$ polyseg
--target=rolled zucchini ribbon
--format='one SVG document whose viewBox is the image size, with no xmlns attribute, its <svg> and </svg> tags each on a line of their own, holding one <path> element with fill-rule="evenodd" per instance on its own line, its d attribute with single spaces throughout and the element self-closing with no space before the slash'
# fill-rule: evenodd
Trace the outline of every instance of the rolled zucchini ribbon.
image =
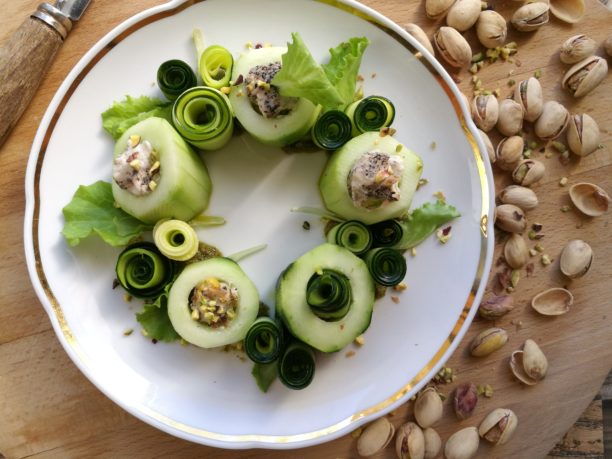
<svg viewBox="0 0 612 459">
<path fill-rule="evenodd" d="M 349 279 L 342 274 L 332 270 L 324 270 L 320 273 L 315 273 L 308 282 L 306 290 L 306 300 L 313 313 L 320 318 L 327 321 L 334 321 L 342 319 L 348 312 L 350 308 L 352 296 L 352 291 Z"/>
<path fill-rule="evenodd" d="M 376 248 L 366 253 L 364 259 L 367 265 L 371 275 L 376 283 L 380 285 L 390 287 L 399 284 L 405 276 L 407 270 L 406 261 L 403 255 L 399 252 L 390 248 Z"/>
<path fill-rule="evenodd" d="M 199 246 L 199 240 L 194 228 L 184 221 L 178 220 L 162 220 L 156 224 L 153 230 L 153 239 L 155 244 L 161 253 L 168 258 L 178 261 L 186 261 L 192 258 L 197 253 Z"/>
<path fill-rule="evenodd" d="M 229 86 L 233 65 L 233 56 L 227 49 L 219 45 L 215 45 L 207 47 L 200 57 L 199 64 L 199 72 L 204 85 L 212 88 L 219 89 Z"/>
<path fill-rule="evenodd" d="M 303 389 L 311 383 L 315 372 L 315 355 L 313 350 L 307 345 L 301 342 L 295 342 L 288 346 L 282 356 L 278 366 L 278 374 L 279 378 L 284 385 L 290 389 L 299 390 Z"/>
<path fill-rule="evenodd" d="M 345 248 L 357 255 L 363 254 L 369 250 L 372 244 L 372 236 L 370 231 L 367 226 L 360 222 L 355 220 L 351 220 L 335 226 L 329 232 L 327 236 L 328 242 Z"/>
<path fill-rule="evenodd" d="M 372 236 L 374 247 L 393 247 L 402 239 L 404 231 L 400 223 L 395 220 L 388 220 L 369 226 Z"/>
<path fill-rule="evenodd" d="M 341 147 L 352 138 L 352 126 L 351 121 L 347 114 L 338 110 L 330 110 L 321 115 L 317 120 L 312 129 L 311 136 L 314 143 L 320 148 L 326 150 L 335 150 Z"/>
<path fill-rule="evenodd" d="M 246 354 L 253 362 L 263 364 L 274 362 L 280 355 L 283 345 L 283 331 L 276 321 L 268 317 L 260 317 L 252 324 L 247 333 L 244 340 L 244 346 Z"/>
<path fill-rule="evenodd" d="M 121 286 L 131 295 L 138 298 L 147 299 L 154 298 L 163 292 L 164 288 L 172 281 L 175 273 L 175 265 L 173 261 L 164 257 L 153 243 L 147 242 L 142 242 L 128 246 L 125 250 L 120 253 L 116 265 L 116 272 L 117 278 Z"/>
<path fill-rule="evenodd" d="M 381 96 L 370 96 L 353 103 L 346 108 L 346 113 L 352 121 L 353 130 L 351 135 L 355 136 L 368 131 L 377 131 L 384 127 L 388 127 L 392 124 L 395 117 L 395 108 L 392 102 L 386 98 Z"/>
<path fill-rule="evenodd" d="M 172 112 L 173 123 L 176 129 L 185 140 L 197 148 L 204 150 L 217 150 L 223 147 L 231 138 L 233 131 L 233 113 L 228 97 L 217 89 L 199 86 L 192 88 L 181 94 L 174 104 Z"/>
<path fill-rule="evenodd" d="M 175 59 L 162 63 L 157 72 L 157 84 L 164 95 L 170 100 L 174 100 L 185 91 L 197 85 L 197 78 L 191 67 L 183 61 Z"/>
</svg>

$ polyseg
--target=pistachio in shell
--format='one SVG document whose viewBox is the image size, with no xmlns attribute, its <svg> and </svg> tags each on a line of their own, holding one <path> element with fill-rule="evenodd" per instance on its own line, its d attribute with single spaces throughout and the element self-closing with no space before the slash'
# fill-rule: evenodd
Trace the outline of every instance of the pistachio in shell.
<svg viewBox="0 0 612 459">
<path fill-rule="evenodd" d="M 585 34 L 578 34 L 569 38 L 562 44 L 560 52 L 560 59 L 563 63 L 570 64 L 576 63 L 594 54 L 597 48 L 597 43 Z"/>
<path fill-rule="evenodd" d="M 498 296 L 495 296 L 484 301 L 480 304 L 478 312 L 481 317 L 488 320 L 494 320 L 503 316 L 514 309 L 513 298 L 507 295 L 502 295 Z"/>
<path fill-rule="evenodd" d="M 496 155 L 495 150 L 489 137 L 485 132 L 479 129 L 477 129 L 478 132 L 484 144 L 486 149 L 487 155 L 491 164 L 495 163 L 496 161 Z"/>
<path fill-rule="evenodd" d="M 483 131 L 488 132 L 496 126 L 499 115 L 499 103 L 496 97 L 492 94 L 488 95 L 478 95 L 472 100 L 471 109 L 474 122 Z"/>
<path fill-rule="evenodd" d="M 563 105 L 556 101 L 548 101 L 544 103 L 542 113 L 535 123 L 534 129 L 537 137 L 544 140 L 552 140 L 560 136 L 565 130 L 569 122 L 570 115 L 567 109 Z"/>
<path fill-rule="evenodd" d="M 530 32 L 538 29 L 549 21 L 549 7 L 548 3 L 538 2 L 528 3 L 517 9 L 511 18 L 511 22 L 516 29 L 523 32 Z"/>
<path fill-rule="evenodd" d="M 523 353 L 522 358 L 524 371 L 530 378 L 536 381 L 539 381 L 544 378 L 548 370 L 548 360 L 536 342 L 528 338 L 523 345 Z"/>
<path fill-rule="evenodd" d="M 357 442 L 357 450 L 359 455 L 363 457 L 368 457 L 377 453 L 386 447 L 394 436 L 395 429 L 392 423 L 385 417 L 381 417 L 370 424 L 363 430 Z"/>
<path fill-rule="evenodd" d="M 610 197 L 607 192 L 600 187 L 594 184 L 583 182 L 570 186 L 569 195 L 574 206 L 584 214 L 588 216 L 595 217 L 600 216 L 607 212 L 610 201 Z"/>
<path fill-rule="evenodd" d="M 535 385 L 539 382 L 526 374 L 524 368 L 523 364 L 524 350 L 516 350 L 511 354 L 510 361 L 510 367 L 511 371 L 516 378 L 522 383 L 526 385 L 531 386 Z"/>
<path fill-rule="evenodd" d="M 425 440 L 423 432 L 419 426 L 412 422 L 407 422 L 398 429 L 395 446 L 398 459 L 423 459 L 425 455 Z"/>
<path fill-rule="evenodd" d="M 484 418 L 479 427 L 478 431 L 480 436 L 484 439 L 496 445 L 501 445 L 506 443 L 512 436 L 518 424 L 518 419 L 516 415 L 512 410 L 504 408 L 497 408 L 492 411 Z"/>
<path fill-rule="evenodd" d="M 588 114 L 575 114 L 570 117 L 568 125 L 567 138 L 570 150 L 575 154 L 579 156 L 587 156 L 597 150 L 600 142 L 600 130 L 598 125 L 594 119 Z"/>
<path fill-rule="evenodd" d="M 530 77 L 516 85 L 513 97 L 516 102 L 522 107 L 524 115 L 524 119 L 530 122 L 536 121 L 542 113 L 543 109 L 543 96 L 541 84 L 538 79 L 534 77 Z"/>
<path fill-rule="evenodd" d="M 444 457 L 447 459 L 472 459 L 476 454 L 479 445 L 480 439 L 477 427 L 467 427 L 456 432 L 447 439 L 444 450 Z"/>
<path fill-rule="evenodd" d="M 481 10 L 481 4 L 480 0 L 456 0 L 455 2 L 448 11 L 446 18 L 447 25 L 461 32 L 467 31 L 469 29 L 475 24 L 479 17 Z"/>
<path fill-rule="evenodd" d="M 536 193 L 532 189 L 518 185 L 509 185 L 500 192 L 498 196 L 500 201 L 505 204 L 512 204 L 517 206 L 524 210 L 533 210 L 539 203 Z"/>
<path fill-rule="evenodd" d="M 604 42 L 604 48 L 608 56 L 612 57 L 612 34 L 607 37 L 607 38 Z"/>
<path fill-rule="evenodd" d="M 591 266 L 593 258 L 593 251 L 590 245 L 581 240 L 572 240 L 566 244 L 561 253 L 560 258 L 560 269 L 563 274 L 569 278 L 574 279 L 584 276 L 589 270 Z"/>
<path fill-rule="evenodd" d="M 606 59 L 599 56 L 590 56 L 575 64 L 566 72 L 562 80 L 562 86 L 570 92 L 575 97 L 581 97 L 593 91 L 605 78 L 608 72 L 608 65 Z"/>
<path fill-rule="evenodd" d="M 523 110 L 522 106 L 512 99 L 505 99 L 499 103 L 499 113 L 497 125 L 497 128 L 500 133 L 505 136 L 513 136 L 517 134 L 521 131 L 523 124 Z"/>
<path fill-rule="evenodd" d="M 496 207 L 495 212 L 495 224 L 502 230 L 513 233 L 516 232 L 523 232 L 526 228 L 527 222 L 524 213 L 522 209 L 512 204 L 503 204 Z"/>
<path fill-rule="evenodd" d="M 494 327 L 485 330 L 477 335 L 472 341 L 470 345 L 470 352 L 473 357 L 485 357 L 504 346 L 508 340 L 508 334 L 503 328 Z"/>
<path fill-rule="evenodd" d="M 563 315 L 569 311 L 570 307 L 573 303 L 573 296 L 570 291 L 563 288 L 550 288 L 538 294 L 532 299 L 531 304 L 532 308 L 542 315 L 551 316 Z"/>
<path fill-rule="evenodd" d="M 433 459 L 437 458 L 440 452 L 442 446 L 442 442 L 439 434 L 432 428 L 430 427 L 423 430 L 424 442 L 425 442 L 424 455 L 424 459 Z"/>
<path fill-rule="evenodd" d="M 504 256 L 508 265 L 514 269 L 520 269 L 529 261 L 529 253 L 527 245 L 525 241 L 521 235 L 517 233 L 512 233 L 506 242 L 504 248 Z"/>
<path fill-rule="evenodd" d="M 443 411 L 443 403 L 437 390 L 433 387 L 426 387 L 417 397 L 414 407 L 414 415 L 416 420 L 420 427 L 425 428 L 430 427 L 441 419 Z"/>
<path fill-rule="evenodd" d="M 504 138 L 498 143 L 496 150 L 496 164 L 501 170 L 511 171 L 516 167 L 523 157 L 524 145 L 524 139 L 520 136 L 516 135 Z"/>
<path fill-rule="evenodd" d="M 434 50 L 430 40 L 427 35 L 422 28 L 417 25 L 413 23 L 405 24 L 403 28 L 414 38 L 426 49 L 434 56 Z"/>
<path fill-rule="evenodd" d="M 439 53 L 446 62 L 453 67 L 462 68 L 468 67 L 471 62 L 472 55 L 472 51 L 470 46 L 466 39 L 456 30 L 451 27 L 444 26 L 439 28 L 434 35 L 434 44 Z"/>
<path fill-rule="evenodd" d="M 584 0 L 549 0 L 550 4 L 550 10 L 553 15 L 562 21 L 573 24 L 578 22 L 584 16 L 585 10 L 585 4 Z"/>
<path fill-rule="evenodd" d="M 542 179 L 545 173 L 545 167 L 543 163 L 537 160 L 529 159 L 521 161 L 516 167 L 512 173 L 512 177 L 515 183 L 525 187 L 532 185 Z"/>
<path fill-rule="evenodd" d="M 476 26 L 477 37 L 481 44 L 487 48 L 494 48 L 502 46 L 505 43 L 507 35 L 507 26 L 505 18 L 494 10 L 486 10 L 480 12 Z"/>
<path fill-rule="evenodd" d="M 454 4 L 455 0 L 425 0 L 425 11 L 428 18 L 433 19 L 437 19 L 442 17 L 447 14 L 448 11 L 451 7 Z"/>
</svg>

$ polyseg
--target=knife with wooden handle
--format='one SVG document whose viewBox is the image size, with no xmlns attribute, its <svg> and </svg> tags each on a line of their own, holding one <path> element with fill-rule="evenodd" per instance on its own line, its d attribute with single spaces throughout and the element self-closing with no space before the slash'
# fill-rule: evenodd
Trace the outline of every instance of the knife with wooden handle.
<svg viewBox="0 0 612 459">
<path fill-rule="evenodd" d="M 72 27 L 72 22 L 79 20 L 91 0 L 58 0 L 55 5 L 44 3 L 40 4 L 35 12 L 23 22 L 16 32 L 11 36 L 0 50 L 0 147 L 4 143 L 10 132 L 30 102 L 60 46 L 66 38 Z"/>
</svg>

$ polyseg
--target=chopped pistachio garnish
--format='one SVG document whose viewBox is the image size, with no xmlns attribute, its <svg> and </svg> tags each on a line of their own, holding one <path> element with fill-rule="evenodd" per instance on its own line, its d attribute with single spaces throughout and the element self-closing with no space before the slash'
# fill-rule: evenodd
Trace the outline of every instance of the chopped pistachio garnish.
<svg viewBox="0 0 612 459">
<path fill-rule="evenodd" d="M 223 94 L 228 95 L 230 94 L 231 90 L 231 88 L 229 87 L 222 87 L 220 90 Z"/>
<path fill-rule="evenodd" d="M 510 87 L 515 85 L 516 83 L 517 82 L 513 79 L 509 79 L 507 83 Z"/>
<path fill-rule="evenodd" d="M 531 257 L 536 256 L 538 252 L 535 249 L 531 248 L 533 249 L 529 249 L 529 253 Z"/>
<path fill-rule="evenodd" d="M 434 140 L 430 145 L 430 147 L 433 151 L 434 150 L 437 148 L 437 144 Z"/>
<path fill-rule="evenodd" d="M 147 331 L 144 329 L 139 330 L 141 331 L 141 333 L 144 337 L 148 337 L 149 336 Z"/>
<path fill-rule="evenodd" d="M 128 329 L 123 332 L 123 336 L 130 336 L 133 332 L 134 330 L 131 328 Z"/>
<path fill-rule="evenodd" d="M 477 391 L 478 395 L 481 395 L 487 398 L 491 398 L 493 395 L 494 391 L 491 385 L 487 384 L 485 385 L 477 385 Z"/>
<path fill-rule="evenodd" d="M 473 55 L 471 61 L 472 63 L 476 63 L 480 62 L 484 60 L 485 56 L 482 52 L 480 52 Z"/>
<path fill-rule="evenodd" d="M 417 190 L 421 188 L 423 186 L 429 183 L 427 179 L 425 178 L 420 178 L 417 185 Z"/>
<path fill-rule="evenodd" d="M 363 427 L 360 427 L 351 432 L 351 437 L 356 439 L 357 437 L 358 439 L 363 431 Z"/>
<path fill-rule="evenodd" d="M 356 345 L 363 346 L 365 343 L 365 339 L 363 335 L 360 335 L 356 337 L 354 341 Z"/>
<path fill-rule="evenodd" d="M 157 183 L 155 181 L 151 180 L 148 185 L 150 190 L 153 191 L 157 188 Z"/>
<path fill-rule="evenodd" d="M 568 178 L 566 177 L 562 177 L 559 182 L 559 185 L 563 187 L 564 186 L 566 186 L 568 182 Z"/>
<path fill-rule="evenodd" d="M 394 286 L 393 289 L 396 291 L 401 292 L 406 290 L 407 288 L 407 284 L 403 282 L 401 282 L 401 283 Z"/>
<path fill-rule="evenodd" d="M 526 159 L 530 158 L 532 154 L 532 150 L 528 148 L 523 153 L 523 157 Z"/>
<path fill-rule="evenodd" d="M 469 68 L 470 73 L 475 74 L 477 73 L 479 69 L 477 64 L 475 63 L 471 65 L 470 70 Z"/>
<path fill-rule="evenodd" d="M 433 196 L 437 198 L 437 200 L 443 203 L 447 202 L 446 201 L 446 198 L 443 192 L 441 191 L 435 191 L 437 192 L 433 193 Z"/>
<path fill-rule="evenodd" d="M 565 213 L 568 212 L 569 212 L 570 208 L 568 205 L 565 205 L 560 208 L 561 212 Z"/>
<path fill-rule="evenodd" d="M 513 288 L 516 288 L 517 287 L 520 280 L 520 270 L 516 270 L 516 269 L 512 271 L 511 278 L 511 284 Z"/>
<path fill-rule="evenodd" d="M 546 266 L 551 264 L 553 262 L 547 254 L 543 254 L 541 258 L 541 261 L 542 265 Z"/>
<path fill-rule="evenodd" d="M 542 253 L 544 250 L 543 246 L 540 245 L 542 244 L 537 243 L 534 247 L 534 248 L 537 252 Z"/>
<path fill-rule="evenodd" d="M 528 148 L 532 150 L 537 150 L 538 146 L 539 146 L 537 142 L 533 141 L 530 141 L 528 144 Z"/>
<path fill-rule="evenodd" d="M 416 257 L 417 253 L 417 251 L 416 247 L 412 247 L 414 248 L 411 248 L 411 255 L 412 257 Z"/>
<path fill-rule="evenodd" d="M 537 69 L 534 73 L 534 77 L 537 79 L 540 79 L 542 75 L 542 73 L 541 69 Z"/>
<path fill-rule="evenodd" d="M 250 49 L 254 47 L 253 43 L 249 41 L 245 43 L 245 47 L 248 49 Z"/>
<path fill-rule="evenodd" d="M 536 239 L 537 234 L 534 230 L 530 230 L 528 233 L 528 237 L 531 241 L 532 240 Z"/>
<path fill-rule="evenodd" d="M 351 350 L 347 352 L 346 351 L 345 357 L 348 358 L 352 357 L 356 354 L 355 351 Z"/>
<path fill-rule="evenodd" d="M 554 149 L 561 153 L 565 152 L 567 149 L 566 145 L 559 141 L 553 141 L 551 145 L 552 145 Z"/>
<path fill-rule="evenodd" d="M 436 231 L 436 236 L 440 243 L 445 244 L 450 240 L 451 236 L 451 228 L 450 226 L 443 229 L 441 228 Z"/>
<path fill-rule="evenodd" d="M 398 304 L 400 303 L 400 298 L 396 296 L 391 295 L 393 296 L 390 297 L 393 303 Z"/>
<path fill-rule="evenodd" d="M 132 298 L 132 296 L 130 294 L 126 293 L 123 296 L 123 300 L 126 302 L 131 302 Z"/>
<path fill-rule="evenodd" d="M 453 369 L 449 367 L 443 367 L 436 375 L 433 379 L 434 383 L 441 384 L 447 384 L 453 382 L 456 378 L 456 376 Z"/>
</svg>

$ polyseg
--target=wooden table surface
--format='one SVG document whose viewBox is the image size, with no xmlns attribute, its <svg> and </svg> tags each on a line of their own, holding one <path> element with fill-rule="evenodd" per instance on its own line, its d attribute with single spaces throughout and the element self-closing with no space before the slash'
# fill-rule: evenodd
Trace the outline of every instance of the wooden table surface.
<svg viewBox="0 0 612 459">
<path fill-rule="evenodd" d="M 560 177 L 568 177 L 569 185 L 581 181 L 594 182 L 612 193 L 612 78 L 610 74 L 596 91 L 576 101 L 558 87 L 564 67 L 558 60 L 558 47 L 565 38 L 577 33 L 587 33 L 600 44 L 612 29 L 612 13 L 594 0 L 588 0 L 585 19 L 572 27 L 555 20 L 535 34 L 519 34 L 511 29 L 508 40 L 516 40 L 520 47 L 514 63 L 498 63 L 485 67 L 478 75 L 489 89 L 501 88 L 502 97 L 509 95 L 509 72 L 517 82 L 541 68 L 545 99 L 557 99 L 574 112 L 587 112 L 597 120 L 602 130 L 603 149 L 588 157 L 563 165 L 556 154 L 549 158 L 543 153 L 536 153 L 548 166 L 545 179 L 534 187 L 541 204 L 528 214 L 528 220 L 544 224 L 542 246 L 556 260 L 564 243 L 577 237 L 586 241 L 594 248 L 595 258 L 591 271 L 582 280 L 568 281 L 559 273 L 557 261 L 545 268 L 534 257 L 535 273 L 529 278 L 524 274 L 514 294 L 516 309 L 496 324 L 507 329 L 511 339 L 503 349 L 484 359 L 472 359 L 466 350 L 469 339 L 490 324 L 476 319 L 459 349 L 447 364 L 457 373 L 457 382 L 439 387 L 448 395 L 459 382 L 493 385 L 494 397 L 481 400 L 473 417 L 458 423 L 447 401 L 444 418 L 436 427 L 444 440 L 457 429 L 478 423 L 491 408 L 510 407 L 518 414 L 519 426 L 512 441 L 500 448 L 480 447 L 478 458 L 544 458 L 591 402 L 612 365 L 612 263 L 611 212 L 594 219 L 582 217 L 574 207 L 564 214 L 559 208 L 569 204 L 567 188 L 559 186 Z M 27 158 L 38 124 L 55 91 L 75 63 L 95 42 L 123 20 L 144 9 L 164 2 L 160 0 L 122 1 L 93 1 L 87 12 L 63 46 L 32 103 L 0 152 L 0 458 L 47 457 L 114 457 L 317 458 L 356 457 L 355 440 L 351 435 L 317 447 L 296 451 L 225 451 L 188 443 L 161 432 L 132 417 L 100 393 L 74 366 L 62 349 L 30 284 L 25 265 L 22 232 L 24 209 L 24 175 Z M 508 372 L 508 357 L 528 338 L 536 339 L 548 357 L 551 366 L 546 380 L 534 387 L 521 387 Z M 554 286 L 569 286 L 575 297 L 575 305 L 567 315 L 552 319 L 537 316 L 528 306 L 530 299 L 541 290 Z M 415 22 L 431 34 L 439 24 L 425 18 L 423 2 L 400 0 L 366 0 L 367 4 L 399 23 Z M 40 0 L 14 0 L 2 2 L 0 45 L 36 7 Z M 409 419 L 412 407 L 410 402 L 389 417 L 396 426 Z M 463 72 L 456 76 L 462 91 L 471 96 L 470 73 Z M 516 2 L 494 1 L 494 7 L 508 18 Z M 555 456 L 571 456 L 577 443 L 556 446 Z M 509 182 L 507 174 L 496 170 L 496 185 L 502 186 Z M 504 268 L 494 265 L 489 285 L 493 288 L 496 273 Z M 390 447 L 376 457 L 396 457 Z M 472 31 L 467 36 L 474 43 Z"/>
</svg>

